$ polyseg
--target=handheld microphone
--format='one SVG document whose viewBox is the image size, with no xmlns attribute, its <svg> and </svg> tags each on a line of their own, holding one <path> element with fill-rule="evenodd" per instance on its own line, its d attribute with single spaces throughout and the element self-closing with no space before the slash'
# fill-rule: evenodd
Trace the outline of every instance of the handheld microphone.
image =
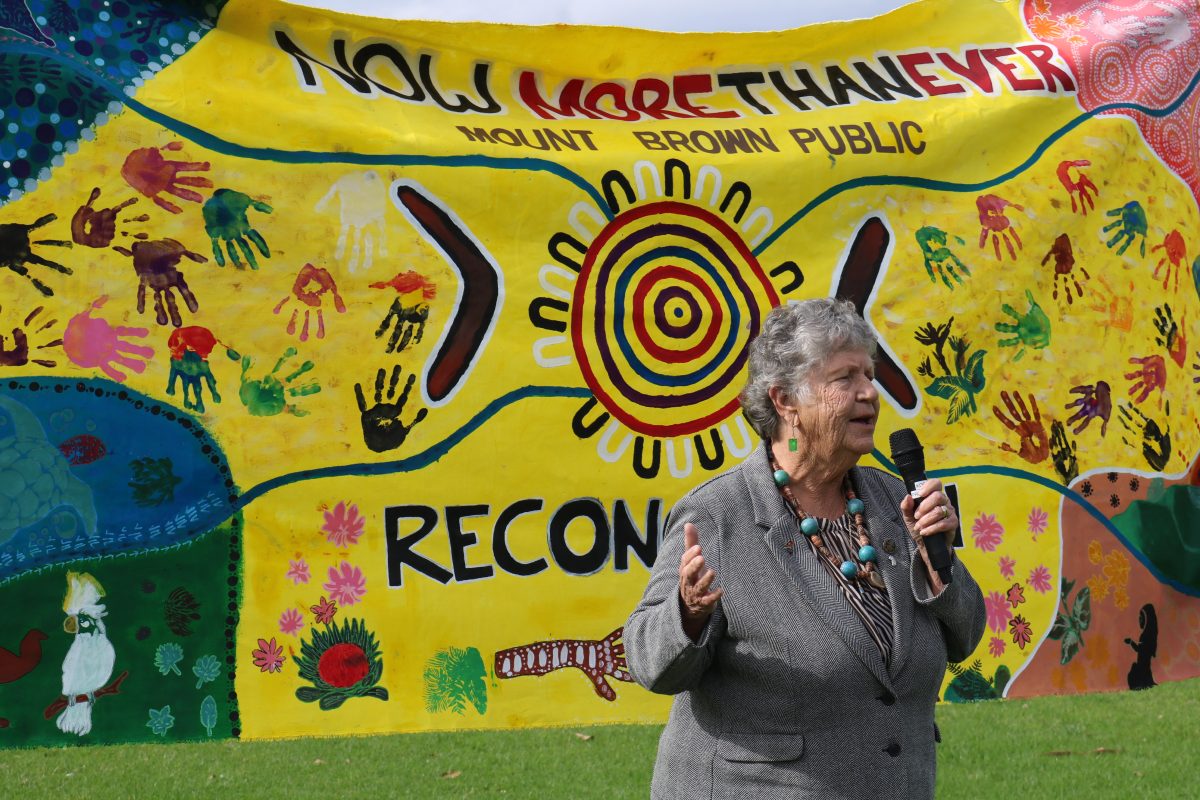
<svg viewBox="0 0 1200 800">
<path fill-rule="evenodd" d="M 911 429 L 905 428 L 893 432 L 890 437 L 891 456 L 905 484 L 906 490 L 914 500 L 919 502 L 921 498 L 920 488 L 926 480 L 924 456 L 922 447 L 915 432 Z M 951 584 L 951 555 L 943 535 L 924 537 L 925 548 L 931 565 L 944 585 Z"/>
</svg>

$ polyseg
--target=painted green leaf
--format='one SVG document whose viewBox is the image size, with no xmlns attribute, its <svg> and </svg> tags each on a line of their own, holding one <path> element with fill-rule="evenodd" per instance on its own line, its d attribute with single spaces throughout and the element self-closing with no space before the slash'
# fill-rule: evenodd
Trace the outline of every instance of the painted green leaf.
<svg viewBox="0 0 1200 800">
<path fill-rule="evenodd" d="M 200 719 L 202 726 L 206 729 L 207 735 L 211 737 L 217 718 L 217 710 L 216 703 L 212 695 L 208 695 L 201 701 L 200 712 Z"/>
</svg>

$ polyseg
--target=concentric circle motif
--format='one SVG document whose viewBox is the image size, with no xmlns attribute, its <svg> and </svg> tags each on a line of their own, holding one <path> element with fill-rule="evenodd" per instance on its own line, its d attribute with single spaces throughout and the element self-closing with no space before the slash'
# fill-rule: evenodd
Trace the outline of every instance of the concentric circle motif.
<svg viewBox="0 0 1200 800">
<path fill-rule="evenodd" d="M 588 251 L 577 279 L 572 303 L 571 336 L 576 359 L 589 386 L 606 410 L 636 433 L 672 438 L 701 431 L 725 419 L 737 409 L 748 342 L 758 333 L 763 315 L 780 301 L 778 295 L 744 240 L 720 217 L 700 207 L 665 200 L 633 208 L 615 217 L 599 234 Z"/>
</svg>

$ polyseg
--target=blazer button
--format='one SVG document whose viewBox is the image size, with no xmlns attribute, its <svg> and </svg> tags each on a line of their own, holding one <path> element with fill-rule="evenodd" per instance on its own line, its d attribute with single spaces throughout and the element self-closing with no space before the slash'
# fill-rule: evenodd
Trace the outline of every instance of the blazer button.
<svg viewBox="0 0 1200 800">
<path fill-rule="evenodd" d="M 897 757 L 901 751 L 901 747 L 899 743 L 893 740 L 888 746 L 883 749 L 883 751 L 892 757 Z"/>
<path fill-rule="evenodd" d="M 890 691 L 885 691 L 882 695 L 878 696 L 878 700 L 885 706 L 891 706 L 895 704 L 896 700 L 895 696 Z"/>
</svg>

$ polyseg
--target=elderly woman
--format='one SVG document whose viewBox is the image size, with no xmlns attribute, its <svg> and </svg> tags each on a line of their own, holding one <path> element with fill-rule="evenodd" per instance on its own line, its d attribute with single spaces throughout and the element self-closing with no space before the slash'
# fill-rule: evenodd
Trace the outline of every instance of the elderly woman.
<svg viewBox="0 0 1200 800">
<path fill-rule="evenodd" d="M 925 482 L 915 501 L 896 477 L 855 463 L 873 449 L 880 399 L 873 382 L 874 335 L 849 302 L 819 299 L 775 307 L 750 349 L 749 378 L 741 396 L 743 411 L 764 442 L 745 462 L 697 487 L 675 505 L 647 590 L 623 630 L 629 669 L 636 681 L 655 692 L 677 695 L 659 746 L 651 793 L 653 798 L 926 798 L 934 796 L 937 731 L 933 710 L 948 661 L 964 660 L 981 640 L 985 619 L 981 591 L 957 558 L 946 586 L 928 564 L 925 537 L 953 538 L 958 521 L 938 480 Z"/>
</svg>

